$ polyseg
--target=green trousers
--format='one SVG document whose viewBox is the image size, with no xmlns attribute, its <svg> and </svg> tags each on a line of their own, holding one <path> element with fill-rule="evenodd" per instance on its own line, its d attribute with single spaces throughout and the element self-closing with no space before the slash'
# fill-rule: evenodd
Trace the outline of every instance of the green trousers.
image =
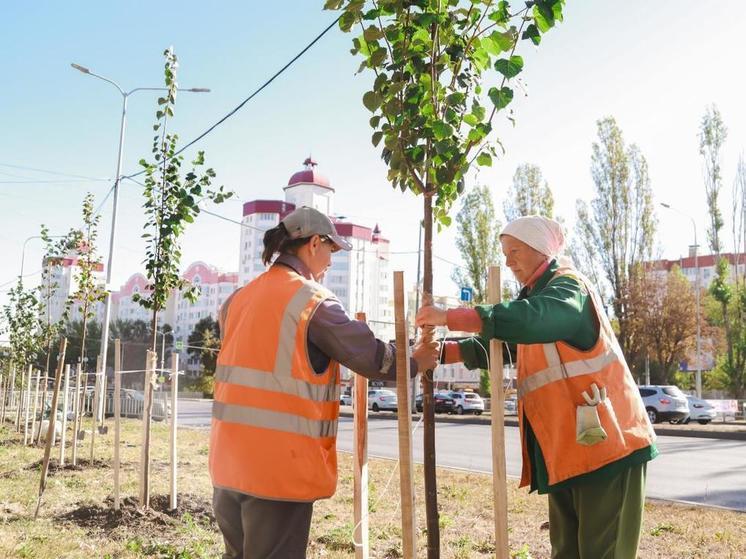
<svg viewBox="0 0 746 559">
<path fill-rule="evenodd" d="M 644 508 L 646 467 L 645 463 L 629 467 L 611 478 L 586 483 L 549 493 L 550 536 L 553 559 L 636 559 Z"/>
</svg>

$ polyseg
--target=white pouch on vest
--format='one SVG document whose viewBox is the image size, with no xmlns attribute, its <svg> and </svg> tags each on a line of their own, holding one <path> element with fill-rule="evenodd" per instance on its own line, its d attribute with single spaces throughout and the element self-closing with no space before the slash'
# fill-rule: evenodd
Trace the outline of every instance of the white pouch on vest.
<svg viewBox="0 0 746 559">
<path fill-rule="evenodd" d="M 597 406 L 600 404 L 605 405 L 606 397 L 606 390 L 603 386 L 600 390 L 594 382 L 590 387 L 593 397 L 591 397 L 585 390 L 581 393 L 587 405 L 578 406 L 576 412 L 576 441 L 580 444 L 587 446 L 593 445 L 607 439 L 608 435 L 602 426 L 599 418 Z"/>
</svg>

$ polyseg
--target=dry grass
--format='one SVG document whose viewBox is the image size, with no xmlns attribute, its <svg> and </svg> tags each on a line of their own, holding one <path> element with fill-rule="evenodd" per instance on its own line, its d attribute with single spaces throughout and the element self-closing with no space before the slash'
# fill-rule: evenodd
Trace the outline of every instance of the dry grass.
<svg viewBox="0 0 746 559">
<path fill-rule="evenodd" d="M 32 521 L 39 481 L 38 464 L 43 449 L 23 447 L 9 427 L 0 427 L 0 557 L 47 559 L 107 557 L 116 558 L 150 557 L 187 559 L 202 557 L 220 557 L 223 542 L 209 512 L 211 489 L 207 468 L 207 432 L 183 429 L 179 433 L 180 456 L 179 481 L 184 503 L 174 515 L 157 510 L 144 515 L 129 503 L 121 515 L 113 515 L 106 506 L 113 489 L 111 469 L 99 462 L 92 468 L 55 470 L 50 476 L 39 519 Z M 746 558 L 746 515 L 728 511 L 649 502 L 640 553 L 641 558 Z M 447 558 L 489 557 L 494 552 L 491 505 L 491 479 L 484 475 L 444 470 L 438 471 L 442 557 Z M 352 475 L 350 455 L 340 454 L 340 481 L 335 498 L 316 504 L 308 557 L 336 559 L 354 556 L 352 533 Z M 401 556 L 398 504 L 398 475 L 393 461 L 375 460 L 370 462 L 371 528 L 370 532 L 371 558 L 393 558 Z M 528 494 L 509 482 L 509 522 L 512 553 L 517 557 L 548 558 L 549 554 L 546 498 Z M 140 424 L 127 419 L 123 433 L 123 497 L 137 495 Z M 154 424 L 153 495 L 167 494 L 167 426 Z M 424 557 L 425 544 L 422 470 L 416 469 L 418 537 L 418 556 Z M 97 440 L 96 458 L 110 464 L 112 431 Z M 154 499 L 157 508 L 163 508 L 164 497 Z M 82 455 L 87 457 L 89 439 L 85 439 Z"/>
</svg>

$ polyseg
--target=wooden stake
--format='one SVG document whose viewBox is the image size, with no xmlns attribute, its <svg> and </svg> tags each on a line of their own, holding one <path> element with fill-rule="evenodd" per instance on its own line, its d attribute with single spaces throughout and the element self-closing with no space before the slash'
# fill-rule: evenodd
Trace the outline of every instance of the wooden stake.
<svg viewBox="0 0 746 559">
<path fill-rule="evenodd" d="M 153 384 L 155 380 L 156 354 L 148 349 L 146 360 L 146 371 L 144 377 L 144 395 L 143 418 L 141 459 L 140 480 L 140 505 L 145 508 L 149 508 L 150 470 L 150 443 L 153 394 Z"/>
<path fill-rule="evenodd" d="M 44 372 L 42 388 L 42 393 L 40 405 L 40 424 L 43 419 L 43 414 L 44 414 L 47 395 L 48 390 L 49 374 L 48 370 Z M 41 444 L 41 434 L 42 430 L 40 425 L 39 430 L 36 436 L 36 440 L 37 444 Z"/>
<path fill-rule="evenodd" d="M 179 358 L 178 353 L 172 353 L 171 382 L 171 414 L 170 437 L 170 457 L 171 461 L 170 468 L 170 509 L 173 510 L 177 508 L 177 439 L 178 395 L 178 374 Z"/>
<path fill-rule="evenodd" d="M 507 509 L 507 492 L 504 427 L 504 402 L 502 342 L 493 338 L 490 342 L 490 368 L 489 372 L 491 389 L 491 428 L 492 450 L 493 480 L 493 498 L 496 559 L 509 559 L 509 550 Z M 502 298 L 500 274 L 500 268 L 492 265 L 489 269 L 488 288 L 488 297 L 490 304 L 498 304 Z"/>
<path fill-rule="evenodd" d="M 78 439 L 81 426 L 81 418 L 83 403 L 81 395 L 82 365 L 79 361 L 76 368 L 75 396 L 74 409 L 72 458 L 72 464 L 77 466 Z"/>
<path fill-rule="evenodd" d="M 59 460 L 60 466 L 64 466 L 65 462 L 67 430 L 67 419 L 69 403 L 69 387 L 70 365 L 66 364 L 64 371 L 64 381 L 63 404 L 62 429 L 61 430 L 60 449 Z"/>
<path fill-rule="evenodd" d="M 414 559 L 416 555 L 416 547 L 413 469 L 413 459 L 411 435 L 412 427 L 409 392 L 410 388 L 409 345 L 408 327 L 405 314 L 404 276 L 402 271 L 394 271 L 394 293 L 396 344 L 397 351 L 396 356 L 397 388 L 398 430 L 400 470 L 400 481 L 402 520 L 403 551 L 404 559 Z"/>
<path fill-rule="evenodd" d="M 23 397 L 25 381 L 25 377 L 26 375 L 24 369 L 21 372 L 21 384 L 20 388 L 18 392 L 18 397 L 16 403 L 16 420 L 15 422 L 16 432 L 20 433 L 21 429 L 21 422 L 23 402 Z"/>
<path fill-rule="evenodd" d="M 40 484 L 37 504 L 33 520 L 37 519 L 44 490 L 46 486 L 49 462 L 51 453 L 53 435 L 55 428 L 56 414 L 55 412 L 57 405 L 67 344 L 67 338 L 62 338 L 60 346 L 58 367 L 57 368 L 50 416 L 46 439 L 44 456 L 42 466 Z"/>
<path fill-rule="evenodd" d="M 10 382 L 10 377 L 6 375 L 0 379 L 0 388 L 2 388 L 3 393 L 3 397 L 1 405 L 3 409 L 0 413 L 0 425 L 5 425 L 5 400 L 8 396 L 8 385 Z"/>
<path fill-rule="evenodd" d="M 29 439 L 29 433 L 28 431 L 29 427 L 30 415 L 31 393 L 31 385 L 33 369 L 31 364 L 29 365 L 26 377 L 26 388 L 24 396 L 24 429 L 23 427 L 24 435 L 24 445 L 28 445 Z"/>
<path fill-rule="evenodd" d="M 36 433 L 36 420 L 38 404 L 39 394 L 39 387 L 40 383 L 41 371 L 37 370 L 34 392 L 33 401 L 32 421 L 31 434 L 31 440 L 30 444 L 34 444 L 37 440 L 38 436 Z M 39 430 L 41 430 L 41 419 L 39 422 Z M 43 414 L 43 408 L 42 410 L 42 416 Z"/>
<path fill-rule="evenodd" d="M 353 410 L 354 418 L 353 451 L 354 484 L 353 491 L 355 532 L 354 530 L 355 554 L 356 559 L 369 559 L 369 522 L 368 467 L 368 379 L 361 375 L 353 375 Z M 366 317 L 365 313 L 356 313 L 356 319 L 365 323 Z"/>
<path fill-rule="evenodd" d="M 10 381 L 8 389 L 6 389 L 8 393 L 8 403 L 7 401 L 8 408 L 11 408 L 13 405 L 13 401 L 15 388 L 15 384 L 16 374 L 15 366 L 12 362 L 11 364 Z M 8 410 L 9 414 L 13 413 Z M 11 422 L 12 420 L 12 414 L 11 416 Z"/>
<path fill-rule="evenodd" d="M 102 384 L 100 370 L 101 356 L 97 356 L 97 360 L 94 387 L 94 393 L 92 407 L 91 435 L 90 458 L 90 465 L 93 465 L 94 459 L 95 441 L 98 423 L 98 414 L 99 400 L 100 396 L 99 391 Z"/>
<path fill-rule="evenodd" d="M 114 393 L 113 397 L 114 415 L 114 462 L 113 466 L 114 472 L 114 510 L 120 510 L 120 441 L 121 389 L 121 365 L 121 344 L 119 338 L 114 341 Z"/>
</svg>

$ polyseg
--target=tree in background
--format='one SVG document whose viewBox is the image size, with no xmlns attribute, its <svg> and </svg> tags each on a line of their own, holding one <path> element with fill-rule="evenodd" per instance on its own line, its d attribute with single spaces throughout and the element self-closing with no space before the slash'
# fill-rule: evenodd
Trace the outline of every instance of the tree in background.
<svg viewBox="0 0 746 559">
<path fill-rule="evenodd" d="M 703 157 L 705 186 L 707 205 L 710 222 L 707 232 L 710 249 L 718 256 L 722 250 L 722 242 L 720 235 L 724 222 L 718 203 L 718 198 L 722 185 L 721 167 L 720 156 L 722 147 L 727 137 L 727 129 L 715 104 L 707 108 L 705 113 L 701 120 L 699 137 L 700 153 Z"/>
<path fill-rule="evenodd" d="M 507 194 L 503 207 L 506 220 L 510 222 L 521 216 L 534 215 L 539 215 L 549 218 L 553 218 L 554 208 L 554 200 L 552 192 L 547 182 L 543 177 L 539 166 L 525 162 L 517 168 L 513 177 L 513 182 Z"/>
<path fill-rule="evenodd" d="M 635 145 L 626 146 L 621 130 L 612 116 L 597 121 L 598 141 L 593 143 L 591 171 L 595 188 L 595 198 L 591 201 L 590 208 L 582 201 L 577 202 L 577 216 L 575 236 L 576 249 L 575 253 L 576 263 L 582 271 L 601 280 L 597 285 L 602 292 L 606 286 L 611 296 L 611 304 L 618 323 L 618 337 L 621 348 L 625 354 L 631 349 L 627 320 L 630 313 L 626 296 L 630 276 L 634 266 L 651 258 L 655 227 L 653 204 L 646 159 Z"/>
<path fill-rule="evenodd" d="M 220 349 L 220 338 L 219 325 L 213 318 L 208 316 L 198 321 L 188 338 L 188 347 L 187 351 L 190 356 L 200 358 L 201 370 L 203 376 L 213 376 L 216 369 L 218 349 Z"/>
<path fill-rule="evenodd" d="M 695 294 L 689 282 L 678 266 L 674 266 L 668 273 L 654 272 L 637 265 L 630 278 L 626 306 L 630 311 L 628 318 L 628 330 L 630 341 L 630 361 L 637 364 L 637 376 L 641 376 L 641 365 L 646 356 L 650 356 L 651 383 L 656 384 L 675 384 L 675 378 L 680 362 L 686 360 L 691 353 L 696 335 L 696 307 Z"/>
<path fill-rule="evenodd" d="M 515 95 L 509 84 L 523 70 L 524 60 L 515 51 L 520 40 L 529 40 L 537 46 L 543 35 L 562 19 L 563 0 L 538 0 L 530 2 L 512 12 L 509 1 L 479 3 L 379 0 L 371 6 L 360 0 L 327 0 L 324 8 L 342 11 L 339 21 L 342 31 L 360 30 L 354 39 L 352 53 L 362 57 L 360 71 L 373 70 L 373 87 L 363 95 L 362 103 L 371 112 L 372 142 L 375 147 L 382 143 L 381 156 L 388 168 L 388 179 L 393 187 L 423 197 L 424 256 L 423 301 L 432 303 L 432 225 L 448 226 L 451 221 L 449 210 L 463 189 L 464 178 L 474 160 L 480 166 L 490 166 L 496 153 L 490 134 L 497 115 L 513 119 L 507 109 Z M 423 380 L 425 491 L 428 544 L 428 557 L 438 557 L 440 549 L 435 462 L 433 391 L 432 373 L 424 372 Z M 432 329 L 423 329 L 423 338 L 432 338 Z M 493 86 L 482 88 L 487 77 Z"/>
<path fill-rule="evenodd" d="M 8 334 L 12 362 L 19 371 L 32 363 L 41 349 L 42 340 L 38 326 L 39 302 L 33 290 L 24 288 L 22 279 L 19 275 L 17 285 L 8 291 L 8 301 L 3 307 L 4 328 L 2 332 Z"/>
<path fill-rule="evenodd" d="M 480 304 L 486 303 L 487 295 L 487 270 L 490 265 L 500 265 L 500 254 L 499 233 L 502 226 L 494 208 L 491 191 L 488 186 L 475 186 L 464 198 L 460 209 L 456 217 L 457 230 L 456 245 L 465 263 L 465 267 L 454 269 L 452 280 L 460 286 L 467 286 L 472 287 L 474 294 L 474 304 Z"/>
<path fill-rule="evenodd" d="M 725 350 L 717 361 L 715 373 L 723 378 L 723 387 L 730 390 L 734 398 L 738 399 L 743 398 L 746 394 L 746 287 L 742 285 L 734 285 L 730 283 L 730 265 L 727 259 L 721 258 L 718 263 L 715 278 L 709 288 L 709 292 L 716 305 L 710 308 L 709 317 L 711 323 L 723 329 Z"/>
</svg>

